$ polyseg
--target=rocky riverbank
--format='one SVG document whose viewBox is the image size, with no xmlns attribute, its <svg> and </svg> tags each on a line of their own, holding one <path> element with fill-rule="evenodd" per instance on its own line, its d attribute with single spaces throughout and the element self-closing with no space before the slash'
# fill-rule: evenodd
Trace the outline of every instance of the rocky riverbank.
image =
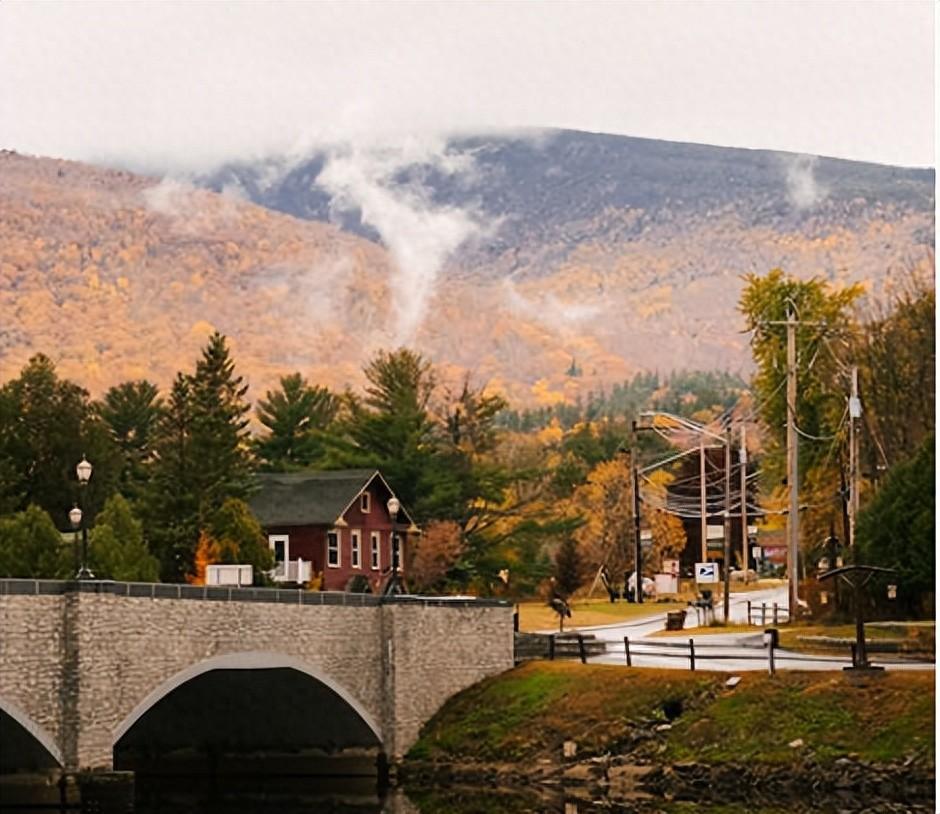
<svg viewBox="0 0 940 814">
<path fill-rule="evenodd" d="M 688 673 L 535 662 L 486 681 L 453 699 L 429 724 L 415 748 L 399 768 L 399 778 L 406 788 L 447 784 L 478 788 L 511 789 L 554 799 L 553 805 L 537 810 L 556 811 L 558 800 L 602 801 L 610 810 L 646 812 L 686 810 L 674 805 L 735 806 L 734 811 L 933 811 L 934 787 L 933 674 L 892 674 L 860 679 L 833 673 L 749 675 L 729 686 L 726 674 Z"/>
</svg>

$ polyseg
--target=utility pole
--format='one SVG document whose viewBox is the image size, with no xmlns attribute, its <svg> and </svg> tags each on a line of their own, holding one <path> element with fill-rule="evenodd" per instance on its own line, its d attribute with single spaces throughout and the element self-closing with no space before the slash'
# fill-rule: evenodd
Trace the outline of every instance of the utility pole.
<svg viewBox="0 0 940 814">
<path fill-rule="evenodd" d="M 705 447 L 704 436 L 700 436 L 700 521 L 701 543 L 701 562 L 707 562 L 707 513 L 706 498 Z"/>
<path fill-rule="evenodd" d="M 745 578 L 749 569 L 749 541 L 747 525 L 747 509 L 746 500 L 747 496 L 746 481 L 747 458 L 746 443 L 746 427 L 743 422 L 741 426 L 740 447 L 739 453 L 740 473 L 741 513 L 742 537 L 742 560 Z"/>
<path fill-rule="evenodd" d="M 789 508 L 787 524 L 788 538 L 789 612 L 790 619 L 796 619 L 798 604 L 799 521 L 798 482 L 799 469 L 798 464 L 798 439 L 796 429 L 797 379 L 796 338 L 797 323 L 791 306 L 787 313 L 787 386 L 786 391 L 787 405 L 787 450 L 789 501 Z"/>
<path fill-rule="evenodd" d="M 643 603 L 642 564 L 640 518 L 639 472 L 638 459 L 637 422 L 632 420 L 632 437 L 631 466 L 633 490 L 633 510 L 635 557 L 635 567 L 636 581 L 634 598 L 637 603 Z"/>
<path fill-rule="evenodd" d="M 730 602 L 731 541 L 731 450 L 732 432 L 730 426 L 726 432 L 725 455 L 725 501 L 723 531 L 724 543 L 723 551 L 724 561 L 724 593 L 723 600 L 724 622 L 726 626 L 729 622 Z"/>
<path fill-rule="evenodd" d="M 849 537 L 848 544 L 855 553 L 856 537 L 856 523 L 860 505 L 859 494 L 859 441 L 858 422 L 861 417 L 861 404 L 858 391 L 858 366 L 853 366 L 851 372 L 851 395 L 849 401 L 849 499 L 848 503 L 849 525 Z M 857 563 L 857 556 L 853 561 Z"/>
</svg>

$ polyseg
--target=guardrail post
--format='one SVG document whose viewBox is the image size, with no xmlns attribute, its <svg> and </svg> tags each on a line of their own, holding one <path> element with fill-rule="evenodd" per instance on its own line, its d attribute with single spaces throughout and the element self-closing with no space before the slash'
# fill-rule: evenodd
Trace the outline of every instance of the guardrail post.
<svg viewBox="0 0 940 814">
<path fill-rule="evenodd" d="M 586 664 L 586 653 L 584 639 L 583 634 L 579 633 L 578 638 L 579 655 L 582 664 Z"/>
<path fill-rule="evenodd" d="M 694 639 L 690 637 L 689 641 L 689 645 L 690 651 L 689 655 L 690 663 L 690 670 L 695 672 L 695 660 Z"/>
<path fill-rule="evenodd" d="M 771 676 L 775 675 L 775 650 L 777 637 L 775 629 L 769 638 L 768 651 L 768 661 L 769 673 Z"/>
<path fill-rule="evenodd" d="M 746 625 L 750 626 L 752 622 L 752 604 L 751 600 L 747 600 L 747 620 Z"/>
<path fill-rule="evenodd" d="M 555 658 L 555 634 L 550 634 L 549 639 L 549 660 L 553 661 Z"/>
<path fill-rule="evenodd" d="M 762 602 L 761 607 L 761 626 L 766 628 L 766 614 L 767 610 L 766 606 L 766 602 Z"/>
<path fill-rule="evenodd" d="M 778 603 L 774 602 L 772 607 L 773 623 L 775 627 L 779 624 L 778 617 Z"/>
<path fill-rule="evenodd" d="M 624 641 L 626 664 L 628 667 L 632 667 L 632 661 L 629 642 L 629 637 L 624 636 Z"/>
</svg>

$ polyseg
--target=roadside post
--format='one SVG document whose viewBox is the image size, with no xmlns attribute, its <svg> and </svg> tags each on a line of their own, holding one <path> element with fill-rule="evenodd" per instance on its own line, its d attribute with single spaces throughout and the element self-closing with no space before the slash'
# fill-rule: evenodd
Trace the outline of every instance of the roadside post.
<svg viewBox="0 0 940 814">
<path fill-rule="evenodd" d="M 862 602 L 863 590 L 876 574 L 896 574 L 894 569 L 865 565 L 854 564 L 829 570 L 818 576 L 818 580 L 841 579 L 853 588 L 856 623 L 856 642 L 852 652 L 852 666 L 843 669 L 847 671 L 876 671 L 884 669 L 868 661 L 864 627 L 864 619 Z"/>
<path fill-rule="evenodd" d="M 764 643 L 768 650 L 768 669 L 771 676 L 775 675 L 775 650 L 779 645 L 779 631 L 775 628 L 770 628 L 764 631 Z"/>
</svg>

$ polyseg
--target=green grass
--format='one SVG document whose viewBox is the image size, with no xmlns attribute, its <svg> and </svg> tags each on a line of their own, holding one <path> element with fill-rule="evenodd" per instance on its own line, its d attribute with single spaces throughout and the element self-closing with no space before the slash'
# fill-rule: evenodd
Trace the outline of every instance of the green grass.
<svg viewBox="0 0 940 814">
<path fill-rule="evenodd" d="M 646 602 L 639 604 L 620 601 L 613 603 L 606 599 L 571 601 L 572 617 L 565 620 L 565 629 L 611 624 L 621 621 L 660 614 L 665 616 L 665 612 L 687 607 L 683 604 L 668 602 Z M 520 623 L 520 631 L 527 632 L 558 629 L 558 616 L 545 602 L 526 602 L 519 605 Z"/>
<path fill-rule="evenodd" d="M 934 755 L 934 706 L 933 675 L 896 673 L 873 679 L 867 686 L 857 686 L 841 675 L 807 673 L 786 673 L 775 679 L 742 682 L 735 691 L 723 695 L 710 704 L 685 716 L 670 734 L 665 755 L 673 760 L 695 760 L 718 763 L 729 761 L 757 761 L 767 763 L 785 763 L 803 756 L 808 750 L 823 763 L 852 753 L 873 761 L 893 760 L 913 752 L 926 751 Z M 805 742 L 801 750 L 791 748 L 788 744 L 800 738 Z"/>
<path fill-rule="evenodd" d="M 836 673 L 745 674 L 735 690 L 725 688 L 726 674 L 626 668 L 565 662 L 532 662 L 473 686 L 451 699 L 427 725 L 408 757 L 415 760 L 525 763 L 547 757 L 558 761 L 564 740 L 575 740 L 579 757 L 644 749 L 647 757 L 676 761 L 783 763 L 802 759 L 808 752 L 823 762 L 851 754 L 873 761 L 893 760 L 915 753 L 934 759 L 934 678 L 932 673 L 891 673 L 861 682 Z M 657 743 L 633 741 L 638 726 L 667 720 L 665 710 L 680 703 L 683 711 Z M 787 745 L 798 738 L 806 743 L 801 750 Z"/>
</svg>

